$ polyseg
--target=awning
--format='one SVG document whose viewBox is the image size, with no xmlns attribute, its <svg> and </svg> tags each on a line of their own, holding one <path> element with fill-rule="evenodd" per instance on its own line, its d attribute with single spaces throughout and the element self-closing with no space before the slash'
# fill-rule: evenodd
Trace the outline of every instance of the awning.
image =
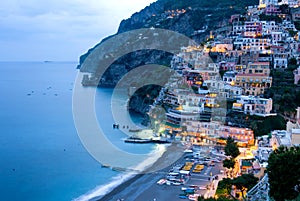
<svg viewBox="0 0 300 201">
<path fill-rule="evenodd" d="M 258 163 L 254 163 L 253 165 L 253 169 L 260 169 L 261 168 L 259 164 Z"/>
<path fill-rule="evenodd" d="M 165 125 L 168 126 L 175 128 L 181 128 L 181 125 L 174 124 L 169 122 L 166 122 Z"/>
<path fill-rule="evenodd" d="M 242 166 L 247 167 L 252 167 L 252 163 L 249 161 L 247 161 L 243 160 L 242 162 Z"/>
<path fill-rule="evenodd" d="M 190 173 L 189 171 L 181 170 L 180 169 L 180 174 L 186 174 L 186 175 Z"/>
</svg>

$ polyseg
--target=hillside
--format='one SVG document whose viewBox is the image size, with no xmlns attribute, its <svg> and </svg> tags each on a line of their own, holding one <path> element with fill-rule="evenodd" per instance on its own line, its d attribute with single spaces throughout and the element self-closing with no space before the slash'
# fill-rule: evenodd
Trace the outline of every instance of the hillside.
<svg viewBox="0 0 300 201">
<path fill-rule="evenodd" d="M 241 14 L 245 12 L 245 6 L 254 5 L 258 4 L 258 0 L 240 1 L 242 0 L 233 0 L 229 1 L 225 0 L 187 0 L 183 1 L 171 0 L 159 0 L 146 7 L 139 12 L 135 13 L 128 19 L 121 21 L 117 34 L 136 29 L 154 27 L 172 30 L 190 37 L 199 42 L 208 34 L 210 30 L 214 30 L 218 28 L 226 26 L 228 24 L 228 20 L 232 14 Z M 80 57 L 79 68 L 91 51 L 101 43 L 97 44 L 86 53 Z M 201 34 L 194 33 L 199 30 L 204 30 Z M 102 41 L 103 42 L 113 36 L 109 36 Z"/>
<path fill-rule="evenodd" d="M 183 1 L 169 0 L 158 0 L 158 1 L 145 8 L 141 12 L 133 14 L 131 18 L 122 21 L 119 28 L 118 33 L 120 33 L 134 29 L 152 27 L 169 29 L 184 34 L 190 38 L 196 30 L 202 29 L 204 26 L 208 26 L 208 30 L 214 29 L 218 28 L 227 23 L 229 17 L 233 14 L 237 14 L 244 13 L 246 6 L 258 4 L 258 0 L 242 1 L 235 0 L 231 1 L 221 0 L 187 0 Z"/>
<path fill-rule="evenodd" d="M 78 66 L 81 72 L 89 72 L 101 83 L 85 82 L 82 84 L 97 86 L 114 87 L 125 74 L 136 67 L 149 64 L 156 64 L 165 66 L 169 66 L 173 55 L 167 52 L 156 50 L 142 50 L 146 45 L 162 45 L 159 43 L 174 43 L 179 41 L 177 37 L 172 36 L 164 41 L 154 41 L 144 40 L 145 45 L 140 42 L 133 41 L 133 38 L 140 38 L 140 35 L 128 36 L 117 37 L 121 33 L 128 33 L 128 31 L 144 28 L 151 28 L 151 27 L 171 30 L 184 35 L 199 43 L 203 41 L 210 32 L 212 30 L 226 27 L 229 23 L 229 19 L 232 14 L 240 14 L 245 13 L 246 6 L 258 4 L 258 0 L 243 1 L 235 0 L 230 1 L 226 0 L 187 0 L 183 1 L 171 0 L 158 0 L 145 8 L 139 12 L 135 13 L 128 19 L 122 21 L 116 34 L 108 37 L 91 49 L 85 54 L 80 57 L 80 62 Z M 149 103 L 143 98 L 150 92 L 144 91 L 145 92 L 133 95 L 132 100 L 136 100 L 130 102 L 130 108 L 144 114 Z M 129 50 L 127 45 L 130 40 L 130 46 L 139 46 L 133 49 L 141 49 L 138 51 L 132 51 L 118 58 L 114 58 L 115 51 L 124 50 Z M 102 74 L 104 63 L 108 60 L 115 61 Z M 103 46 L 103 41 L 110 41 L 109 45 Z M 93 59 L 86 60 L 90 54 L 94 54 Z M 155 87 L 150 87 L 149 90 L 157 91 Z M 144 34 L 142 38 L 146 38 Z M 94 49 L 98 49 L 96 53 Z M 101 48 L 96 48 L 101 45 Z"/>
</svg>

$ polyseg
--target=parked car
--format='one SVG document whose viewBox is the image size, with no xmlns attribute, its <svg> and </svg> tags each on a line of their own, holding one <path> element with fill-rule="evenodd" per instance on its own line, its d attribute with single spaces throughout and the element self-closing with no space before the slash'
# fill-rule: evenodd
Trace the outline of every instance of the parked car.
<svg viewBox="0 0 300 201">
<path fill-rule="evenodd" d="M 203 186 L 200 186 L 199 189 L 202 190 L 207 190 L 207 188 Z"/>
<path fill-rule="evenodd" d="M 182 184 L 183 183 L 177 182 L 172 182 L 173 185 L 178 186 Z"/>
</svg>

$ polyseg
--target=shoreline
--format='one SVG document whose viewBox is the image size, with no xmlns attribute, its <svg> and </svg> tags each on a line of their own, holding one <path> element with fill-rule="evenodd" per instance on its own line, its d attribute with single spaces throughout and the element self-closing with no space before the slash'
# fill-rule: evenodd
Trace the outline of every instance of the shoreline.
<svg viewBox="0 0 300 201">
<path fill-rule="evenodd" d="M 182 158 L 183 154 L 184 146 L 179 142 L 174 142 L 169 146 L 167 147 L 165 152 L 149 167 L 145 170 L 140 173 L 135 175 L 131 178 L 117 186 L 108 193 L 106 195 L 93 198 L 91 201 L 109 201 L 121 199 L 130 200 L 136 200 L 131 197 L 137 198 L 141 196 L 143 192 L 147 190 L 151 186 L 157 182 L 164 174 L 163 172 L 168 171 L 172 165 Z"/>
</svg>

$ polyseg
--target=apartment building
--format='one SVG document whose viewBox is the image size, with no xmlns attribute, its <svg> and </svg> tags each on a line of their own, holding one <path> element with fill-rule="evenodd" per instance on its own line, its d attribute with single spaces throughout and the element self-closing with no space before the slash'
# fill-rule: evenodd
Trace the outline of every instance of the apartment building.
<svg viewBox="0 0 300 201">
<path fill-rule="evenodd" d="M 250 96 L 241 96 L 236 98 L 237 102 L 233 104 L 233 109 L 238 111 L 242 111 L 245 113 L 253 115 L 264 116 L 266 116 L 275 115 L 271 113 L 272 109 L 272 103 L 273 103 L 271 98 L 269 99 L 262 98 L 258 97 Z"/>
<path fill-rule="evenodd" d="M 269 63 L 267 62 L 255 62 L 253 63 L 249 63 L 247 69 L 242 73 L 238 73 L 236 76 L 236 86 L 242 87 L 244 96 L 245 95 L 250 95 L 257 96 L 261 94 L 264 94 L 265 89 L 271 87 L 272 83 L 272 77 L 269 77 L 270 72 Z"/>
</svg>

